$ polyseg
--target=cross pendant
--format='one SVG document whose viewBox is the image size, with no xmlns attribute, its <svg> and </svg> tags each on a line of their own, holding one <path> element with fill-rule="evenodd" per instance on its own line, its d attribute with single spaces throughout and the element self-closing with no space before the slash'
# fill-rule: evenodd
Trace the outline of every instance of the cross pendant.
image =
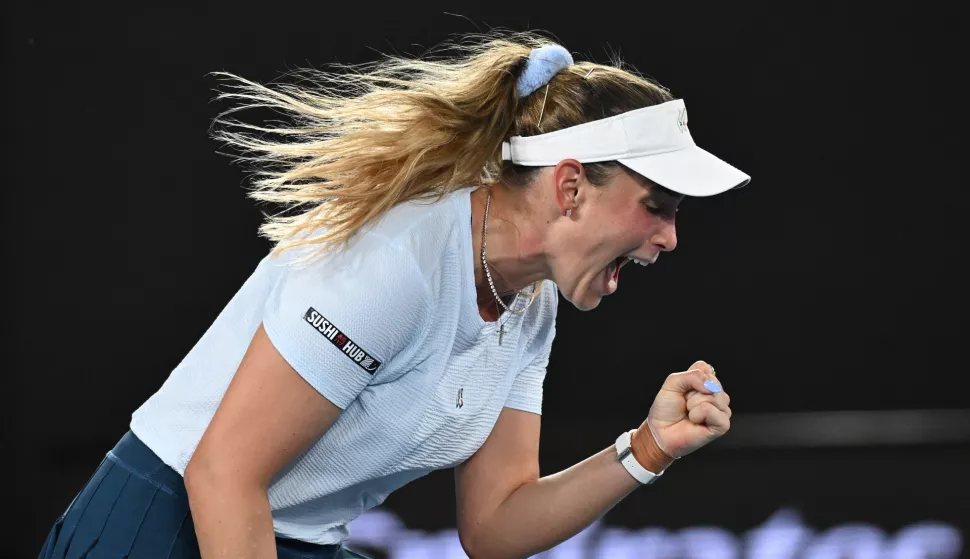
<svg viewBox="0 0 970 559">
<path fill-rule="evenodd" d="M 498 342 L 501 346 L 502 342 L 504 334 L 504 324 L 501 324 L 500 326 Z"/>
</svg>

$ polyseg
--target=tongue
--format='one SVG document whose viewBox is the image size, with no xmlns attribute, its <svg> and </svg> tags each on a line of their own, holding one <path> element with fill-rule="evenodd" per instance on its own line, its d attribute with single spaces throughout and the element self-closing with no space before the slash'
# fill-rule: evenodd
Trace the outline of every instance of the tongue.
<svg viewBox="0 0 970 559">
<path fill-rule="evenodd" d="M 620 265 L 619 261 L 615 261 L 613 265 L 613 274 L 608 284 L 608 286 L 611 292 L 616 290 L 618 286 L 618 280 L 620 272 Z"/>
</svg>

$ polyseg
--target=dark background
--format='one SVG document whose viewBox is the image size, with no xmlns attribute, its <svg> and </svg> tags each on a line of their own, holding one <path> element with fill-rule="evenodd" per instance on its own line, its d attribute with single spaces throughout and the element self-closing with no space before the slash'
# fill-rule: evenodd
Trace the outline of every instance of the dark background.
<svg viewBox="0 0 970 559">
<path fill-rule="evenodd" d="M 186 4 L 21 2 L 4 10 L 7 159 L 3 204 L 9 292 L 4 382 L 3 464 L 11 469 L 4 550 L 11 557 L 34 557 L 49 527 L 125 429 L 131 412 L 156 390 L 270 248 L 256 233 L 261 210 L 244 195 L 245 171 L 220 155 L 206 128 L 224 106 L 214 102 L 212 71 L 225 70 L 265 83 L 296 67 L 375 60 L 379 52 L 417 55 L 451 35 L 490 27 L 549 30 L 579 58 L 605 62 L 615 53 L 688 101 L 692 134 L 699 144 L 754 176 L 750 187 L 711 199 L 686 200 L 678 216 L 679 248 L 648 269 L 625 268 L 622 289 L 593 312 L 581 313 L 563 302 L 545 390 L 542 471 L 551 474 L 611 444 L 617 433 L 640 423 L 664 376 L 702 358 L 714 364 L 731 396 L 739 428 L 796 412 L 915 410 L 929 418 L 937 410 L 969 410 L 965 343 L 964 202 L 964 91 L 955 85 L 966 65 L 960 17 L 924 2 L 870 8 L 838 4 L 598 3 L 569 8 L 563 3 L 401 4 L 247 2 Z M 673 468 L 660 484 L 634 494 L 605 518 L 609 525 L 684 527 L 710 523 L 741 534 L 783 507 L 794 507 L 819 531 L 847 522 L 869 522 L 890 533 L 909 524 L 931 520 L 958 526 L 970 550 L 970 440 L 944 426 L 940 436 L 836 445 L 799 443 L 784 435 L 731 446 L 729 436 Z M 439 530 L 455 524 L 451 472 L 439 472 L 402 489 L 385 504 L 415 530 Z"/>
</svg>

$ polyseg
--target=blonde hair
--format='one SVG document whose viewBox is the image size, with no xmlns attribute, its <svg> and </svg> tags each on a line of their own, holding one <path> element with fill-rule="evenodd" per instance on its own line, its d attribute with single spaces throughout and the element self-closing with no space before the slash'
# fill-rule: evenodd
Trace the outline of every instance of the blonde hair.
<svg viewBox="0 0 970 559">
<path fill-rule="evenodd" d="M 251 198 L 283 207 L 281 213 L 269 216 L 259 231 L 275 243 L 274 251 L 315 243 L 325 251 L 349 240 L 364 226 L 401 202 L 440 196 L 474 184 L 489 185 L 500 179 L 526 186 L 534 169 L 518 168 L 501 160 L 501 143 L 514 135 L 527 136 L 551 131 L 670 100 L 668 91 L 617 63 L 611 66 L 582 61 L 560 72 L 546 86 L 519 100 L 515 85 L 532 49 L 553 42 L 533 32 L 493 32 L 469 36 L 444 44 L 421 58 L 387 57 L 377 63 L 337 66 L 338 72 L 302 70 L 290 74 L 294 82 L 267 86 L 226 73 L 216 74 L 226 83 L 217 98 L 236 104 L 214 121 L 213 136 L 238 151 L 238 158 L 255 164 Z M 254 108 L 270 109 L 288 120 L 269 125 L 248 124 L 232 117 L 237 111 Z M 591 183 L 602 184 L 619 165 L 610 162 L 584 165 Z"/>
</svg>

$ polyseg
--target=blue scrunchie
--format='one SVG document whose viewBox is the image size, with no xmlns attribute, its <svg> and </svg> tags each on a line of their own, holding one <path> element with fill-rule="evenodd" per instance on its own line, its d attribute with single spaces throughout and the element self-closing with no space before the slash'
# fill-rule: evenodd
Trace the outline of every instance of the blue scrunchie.
<svg viewBox="0 0 970 559">
<path fill-rule="evenodd" d="M 532 50 L 517 83 L 517 93 L 519 98 L 524 98 L 546 84 L 561 70 L 573 64 L 573 59 L 570 53 L 563 46 L 553 44 L 543 46 Z"/>
</svg>

